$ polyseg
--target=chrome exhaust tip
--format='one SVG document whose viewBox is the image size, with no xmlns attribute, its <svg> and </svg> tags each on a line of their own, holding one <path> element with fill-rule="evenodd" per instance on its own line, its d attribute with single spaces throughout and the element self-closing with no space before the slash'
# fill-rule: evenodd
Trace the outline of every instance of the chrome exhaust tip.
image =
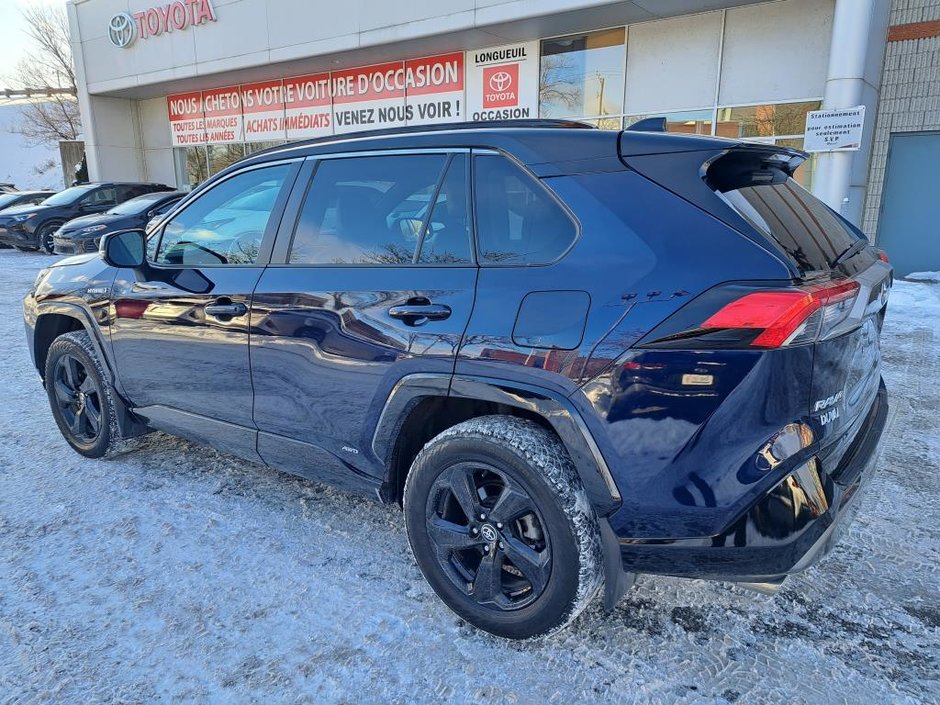
<svg viewBox="0 0 940 705">
<path fill-rule="evenodd" d="M 741 588 L 762 594 L 771 596 L 777 593 L 784 581 L 785 577 L 779 579 L 760 582 L 735 582 L 734 584 Z"/>
</svg>

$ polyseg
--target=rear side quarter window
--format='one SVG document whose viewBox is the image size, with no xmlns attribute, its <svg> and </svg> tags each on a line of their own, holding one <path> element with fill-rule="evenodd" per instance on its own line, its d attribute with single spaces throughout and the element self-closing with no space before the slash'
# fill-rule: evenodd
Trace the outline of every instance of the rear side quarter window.
<svg viewBox="0 0 940 705">
<path fill-rule="evenodd" d="M 572 246 L 578 235 L 577 225 L 553 195 L 536 179 L 507 158 L 500 155 L 485 154 L 474 156 L 474 191 L 477 240 L 480 265 L 540 265 L 552 263 L 559 258 Z"/>
</svg>

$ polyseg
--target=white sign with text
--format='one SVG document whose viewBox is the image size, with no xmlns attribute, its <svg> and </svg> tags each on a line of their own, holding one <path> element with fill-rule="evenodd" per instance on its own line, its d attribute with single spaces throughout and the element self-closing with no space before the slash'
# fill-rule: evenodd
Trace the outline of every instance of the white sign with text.
<svg viewBox="0 0 940 705">
<path fill-rule="evenodd" d="M 807 115 L 804 137 L 804 150 L 808 152 L 853 151 L 860 149 L 864 124 L 865 106 L 858 106 L 852 108 L 810 111 Z"/>
</svg>

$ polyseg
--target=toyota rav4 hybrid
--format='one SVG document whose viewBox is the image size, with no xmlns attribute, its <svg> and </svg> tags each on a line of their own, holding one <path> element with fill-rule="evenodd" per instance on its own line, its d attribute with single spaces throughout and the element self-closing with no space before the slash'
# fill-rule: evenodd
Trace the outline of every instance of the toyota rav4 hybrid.
<svg viewBox="0 0 940 705">
<path fill-rule="evenodd" d="M 160 184 L 138 183 L 89 183 L 68 188 L 34 205 L 24 205 L 6 209 L 0 215 L 0 243 L 11 245 L 21 250 L 38 250 L 53 254 L 53 237 L 56 230 L 66 222 L 80 216 L 101 213 L 116 205 L 136 196 L 157 191 L 170 191 L 170 187 Z"/>
<path fill-rule="evenodd" d="M 792 175 L 806 155 L 793 149 L 708 137 L 590 129 L 574 123 L 534 122 L 411 128 L 294 144 L 257 153 L 219 173 L 187 197 L 148 238 L 138 229 L 107 235 L 98 253 L 67 258 L 42 271 L 24 301 L 28 342 L 59 428 L 76 452 L 95 459 L 127 449 L 133 437 L 155 429 L 202 442 L 251 460 L 403 506 L 408 538 L 419 568 L 442 600 L 466 621 L 497 635 L 524 639 L 566 626 L 596 595 L 611 608 L 640 573 L 735 581 L 768 590 L 825 555 L 848 522 L 873 471 L 887 410 L 878 343 L 893 272 L 855 228 L 798 185 Z"/>
</svg>

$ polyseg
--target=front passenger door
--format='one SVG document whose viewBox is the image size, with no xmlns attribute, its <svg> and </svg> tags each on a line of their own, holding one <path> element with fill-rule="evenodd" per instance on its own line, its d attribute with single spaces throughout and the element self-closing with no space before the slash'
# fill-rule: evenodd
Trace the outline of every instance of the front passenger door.
<svg viewBox="0 0 940 705">
<path fill-rule="evenodd" d="M 288 191 L 299 167 L 297 162 L 257 166 L 238 172 L 209 187 L 177 213 L 153 236 L 158 237 L 150 265 L 143 271 L 120 270 L 112 292 L 112 344 L 120 383 L 127 399 L 153 427 L 204 442 L 257 461 L 248 350 L 250 297 L 269 257 L 271 244 Z"/>
</svg>

